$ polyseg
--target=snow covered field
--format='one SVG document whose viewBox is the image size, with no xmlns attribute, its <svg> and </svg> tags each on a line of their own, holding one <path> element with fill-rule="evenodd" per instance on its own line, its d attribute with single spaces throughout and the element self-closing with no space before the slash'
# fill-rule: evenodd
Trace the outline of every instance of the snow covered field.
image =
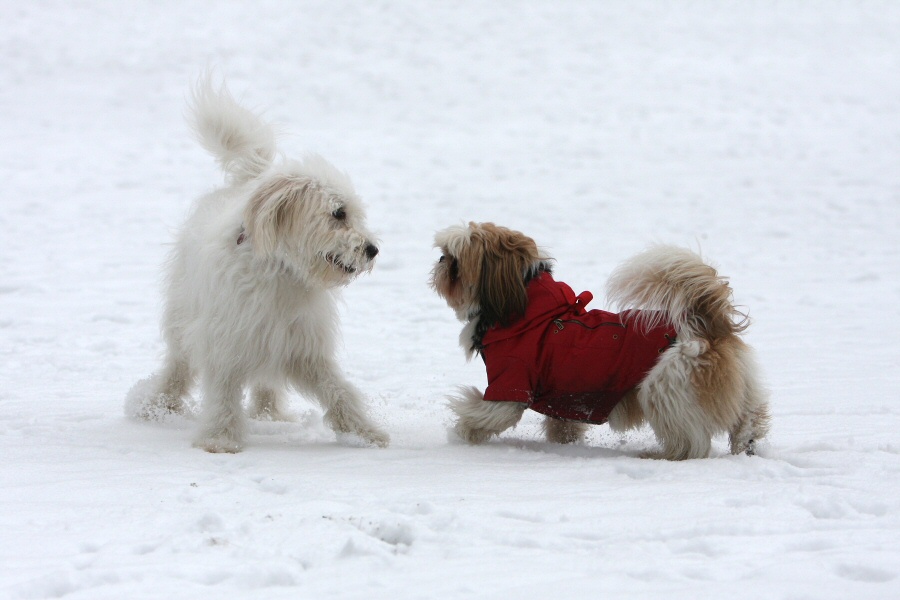
<svg viewBox="0 0 900 600">
<path fill-rule="evenodd" d="M 132 599 L 137 598 L 648 598 L 887 599 L 900 597 L 900 4 L 893 2 L 206 2 L 0 2 L 0 598 Z M 158 366 L 161 263 L 192 198 L 222 181 L 212 161 L 192 140 L 182 119 L 187 88 L 205 66 L 214 65 L 237 95 L 283 125 L 282 148 L 290 154 L 316 150 L 351 174 L 383 243 L 375 272 L 344 290 L 342 363 L 394 440 L 387 450 L 338 444 L 312 404 L 294 397 L 295 423 L 255 423 L 244 453 L 214 456 L 191 448 L 192 420 L 145 424 L 123 418 L 126 390 Z M 668 464 L 636 458 L 654 444 L 649 430 L 620 438 L 597 426 L 584 446 L 562 447 L 540 441 L 536 415 L 484 448 L 449 441 L 444 396 L 458 384 L 485 385 L 482 365 L 463 361 L 454 314 L 427 288 L 434 230 L 467 220 L 492 220 L 529 233 L 557 259 L 558 278 L 597 295 L 616 264 L 655 240 L 699 248 L 726 274 L 755 321 L 746 338 L 756 347 L 772 394 L 773 432 L 756 457 L 728 456 L 720 439 L 710 460 Z"/>
</svg>

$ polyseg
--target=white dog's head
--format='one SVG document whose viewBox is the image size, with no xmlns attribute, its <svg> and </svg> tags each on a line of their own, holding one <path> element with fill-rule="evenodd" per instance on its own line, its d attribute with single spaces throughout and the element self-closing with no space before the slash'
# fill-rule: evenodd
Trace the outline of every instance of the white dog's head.
<svg viewBox="0 0 900 600">
<path fill-rule="evenodd" d="M 201 145 L 215 157 L 235 192 L 248 198 L 243 216 L 244 230 L 238 242 L 248 241 L 255 255 L 267 265 L 277 269 L 285 269 L 308 285 L 319 287 L 331 287 L 347 283 L 360 273 L 371 270 L 378 249 L 365 227 L 364 210 L 348 176 L 317 155 L 310 155 L 299 161 L 286 159 L 275 165 L 276 139 L 274 128 L 259 116 L 236 102 L 224 85 L 215 86 L 208 72 L 200 80 L 194 90 L 188 117 Z"/>
<path fill-rule="evenodd" d="M 309 155 L 301 161 L 289 160 L 264 172 L 248 184 L 255 186 L 245 209 L 244 220 L 245 233 L 258 257 L 272 259 L 309 283 L 331 287 L 348 283 L 359 274 L 371 270 L 379 250 L 365 225 L 365 211 L 348 176 L 317 155 Z"/>
<path fill-rule="evenodd" d="M 443 253 L 432 269 L 431 286 L 448 304 L 462 321 L 478 320 L 484 328 L 499 324 L 505 324 L 511 319 L 524 313 L 528 301 L 526 287 L 528 280 L 541 270 L 549 270 L 549 258 L 544 256 L 533 239 L 517 231 L 489 223 L 469 222 L 468 226 L 457 225 L 438 232 L 435 237 L 435 246 Z"/>
</svg>

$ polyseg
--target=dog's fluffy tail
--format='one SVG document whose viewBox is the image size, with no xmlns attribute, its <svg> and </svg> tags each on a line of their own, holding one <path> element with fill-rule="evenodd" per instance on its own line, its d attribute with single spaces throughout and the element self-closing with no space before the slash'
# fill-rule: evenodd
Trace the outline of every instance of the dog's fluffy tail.
<svg viewBox="0 0 900 600">
<path fill-rule="evenodd" d="M 614 271 L 607 284 L 608 299 L 623 310 L 642 309 L 639 320 L 642 326 L 650 328 L 666 320 L 673 324 L 680 339 L 686 340 L 699 338 L 713 340 L 743 331 L 749 323 L 747 316 L 738 311 L 732 303 L 732 291 L 727 281 L 719 275 L 715 269 L 704 262 L 701 257 L 688 249 L 673 246 L 657 245 L 625 262 Z"/>
<path fill-rule="evenodd" d="M 202 146 L 215 157 L 231 183 L 238 184 L 256 177 L 271 164 L 275 156 L 275 133 L 272 127 L 251 111 L 239 105 L 228 91 L 224 83 L 215 88 L 210 74 L 204 74 L 194 88 L 189 109 L 188 120 Z"/>
</svg>

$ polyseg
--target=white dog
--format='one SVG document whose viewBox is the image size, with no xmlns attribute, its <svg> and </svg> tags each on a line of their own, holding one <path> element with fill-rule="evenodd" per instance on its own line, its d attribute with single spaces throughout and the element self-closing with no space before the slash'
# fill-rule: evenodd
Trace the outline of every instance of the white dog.
<svg viewBox="0 0 900 600">
<path fill-rule="evenodd" d="M 585 308 L 592 297 L 588 291 L 576 296 L 567 284 L 553 280 L 550 261 L 529 236 L 489 223 L 472 223 L 438 232 L 434 243 L 443 253 L 433 270 L 431 284 L 466 325 L 459 340 L 469 357 L 480 353 L 486 365 L 488 386 L 483 395 L 477 388 L 467 387 L 450 405 L 458 417 L 455 432 L 469 443 L 481 443 L 517 424 L 527 407 L 546 415 L 545 432 L 550 441 L 568 443 L 582 439 L 586 423 L 608 423 L 617 431 L 649 423 L 663 448 L 656 456 L 674 460 L 708 457 L 714 434 L 729 433 L 732 453 L 754 454 L 756 441 L 766 435 L 769 425 L 768 402 L 749 346 L 739 336 L 749 322 L 732 305 L 730 285 L 710 266 L 689 250 L 666 246 L 656 247 L 627 261 L 613 274 L 608 287 L 609 296 L 626 310 L 618 314 Z"/>
<path fill-rule="evenodd" d="M 207 75 L 195 89 L 189 118 L 202 146 L 216 158 L 227 177 L 228 185 L 200 198 L 178 236 L 168 264 L 162 329 L 168 352 L 162 370 L 133 387 L 126 404 L 126 412 L 145 419 L 185 410 L 183 398 L 197 377 L 202 391 L 202 429 L 194 445 L 210 452 L 239 452 L 243 446 L 246 424 L 241 402 L 245 386 L 251 389 L 251 412 L 255 417 L 277 420 L 286 419 L 286 387 L 314 395 L 325 410 L 324 419 L 335 432 L 356 434 L 371 445 L 386 446 L 390 438 L 368 420 L 360 393 L 346 380 L 334 357 L 338 326 L 334 290 L 371 269 L 378 250 L 365 226 L 363 208 L 348 177 L 318 155 L 276 161 L 275 135 L 271 126 L 235 102 L 224 86 L 216 90 Z"/>
</svg>

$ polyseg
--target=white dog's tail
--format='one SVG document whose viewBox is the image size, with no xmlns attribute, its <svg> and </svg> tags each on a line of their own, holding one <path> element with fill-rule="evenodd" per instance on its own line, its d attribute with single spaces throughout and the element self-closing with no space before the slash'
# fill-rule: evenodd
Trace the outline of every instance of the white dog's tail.
<svg viewBox="0 0 900 600">
<path fill-rule="evenodd" d="M 727 281 L 692 251 L 679 247 L 660 245 L 655 246 L 625 262 L 614 271 L 607 284 L 607 297 L 622 310 L 642 309 L 641 322 L 644 327 L 652 327 L 666 319 L 673 324 L 679 337 L 684 340 L 701 338 L 709 340 L 740 332 L 749 324 L 748 318 L 733 306 L 732 291 Z"/>
<path fill-rule="evenodd" d="M 231 183 L 241 183 L 260 175 L 272 162 L 275 155 L 275 134 L 273 128 L 257 115 L 238 104 L 223 84 L 216 89 L 213 85 L 211 75 L 206 74 L 198 82 L 194 89 L 190 107 L 189 122 L 202 146 L 215 157 Z"/>
</svg>

